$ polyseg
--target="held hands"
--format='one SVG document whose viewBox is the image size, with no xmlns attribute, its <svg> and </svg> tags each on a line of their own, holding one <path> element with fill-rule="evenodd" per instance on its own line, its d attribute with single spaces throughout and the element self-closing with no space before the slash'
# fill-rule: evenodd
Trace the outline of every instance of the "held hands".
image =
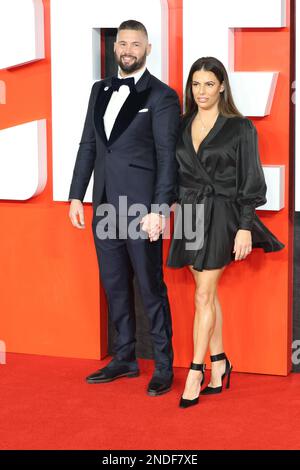
<svg viewBox="0 0 300 470">
<path fill-rule="evenodd" d="M 83 205 L 81 201 L 77 199 L 72 199 L 70 206 L 69 215 L 71 222 L 73 226 L 80 229 L 84 229 L 85 228 L 84 215 L 84 210 Z"/>
<path fill-rule="evenodd" d="M 142 229 L 148 233 L 150 241 L 158 241 L 160 234 L 164 232 L 165 226 L 165 218 L 159 214 L 154 213 L 150 213 L 143 217 L 141 221 Z M 70 206 L 69 215 L 71 222 L 73 226 L 79 229 L 85 229 L 84 214 L 84 210 L 83 205 L 81 201 L 77 199 L 72 199 Z"/>
<path fill-rule="evenodd" d="M 149 236 L 150 242 L 157 241 L 159 238 L 160 234 L 164 231 L 166 223 L 165 222 L 165 217 L 159 214 L 155 213 L 150 213 L 143 217 L 143 218 L 140 223 L 141 223 L 141 227 L 143 231 L 147 232 Z"/>
<path fill-rule="evenodd" d="M 252 240 L 251 231 L 247 230 L 240 229 L 237 233 L 235 239 L 234 248 L 233 253 L 235 253 L 235 261 L 242 260 L 244 259 L 251 253 L 252 249 Z"/>
</svg>

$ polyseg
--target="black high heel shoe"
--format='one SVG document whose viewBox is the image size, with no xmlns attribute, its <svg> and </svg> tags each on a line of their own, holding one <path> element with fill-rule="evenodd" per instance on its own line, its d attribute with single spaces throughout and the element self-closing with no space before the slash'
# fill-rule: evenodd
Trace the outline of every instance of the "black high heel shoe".
<svg viewBox="0 0 300 470">
<path fill-rule="evenodd" d="M 227 381 L 226 388 L 229 389 L 230 385 L 230 375 L 233 367 L 232 366 L 227 357 L 225 353 L 221 353 L 221 354 L 210 356 L 211 362 L 215 362 L 226 359 L 226 362 L 225 371 L 221 378 L 222 382 L 222 385 L 218 387 L 212 387 L 208 386 L 201 391 L 200 393 L 203 395 L 214 394 L 221 393 L 223 388 L 223 381 L 227 375 Z"/>
<path fill-rule="evenodd" d="M 179 403 L 179 407 L 183 408 L 187 408 L 194 405 L 198 404 L 199 400 L 199 394 L 195 399 L 189 400 L 191 399 L 184 399 L 182 396 Z M 203 384 L 205 379 L 204 374 L 206 364 L 197 364 L 192 362 L 190 368 L 190 369 L 200 371 L 202 372 L 203 376 L 200 386 L 201 385 Z"/>
</svg>

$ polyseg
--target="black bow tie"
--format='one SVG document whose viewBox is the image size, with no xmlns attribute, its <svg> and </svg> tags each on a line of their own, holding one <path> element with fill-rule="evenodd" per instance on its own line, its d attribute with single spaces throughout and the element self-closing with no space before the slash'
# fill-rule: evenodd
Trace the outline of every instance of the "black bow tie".
<svg viewBox="0 0 300 470">
<path fill-rule="evenodd" d="M 129 87 L 130 91 L 134 90 L 135 88 L 135 82 L 133 77 L 122 79 L 116 78 L 118 77 L 113 77 L 112 80 L 112 87 L 114 91 L 118 91 L 120 87 L 120 86 L 125 85 Z"/>
</svg>

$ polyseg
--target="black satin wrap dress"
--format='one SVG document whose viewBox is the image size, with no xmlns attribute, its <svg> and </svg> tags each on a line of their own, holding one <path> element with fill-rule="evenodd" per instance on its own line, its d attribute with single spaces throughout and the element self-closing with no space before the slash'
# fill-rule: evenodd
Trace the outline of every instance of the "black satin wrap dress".
<svg viewBox="0 0 300 470">
<path fill-rule="evenodd" d="M 191 127 L 195 114 L 183 119 L 177 146 L 176 156 L 179 166 L 178 181 L 179 185 L 177 205 L 175 217 L 174 231 L 167 262 L 167 266 L 178 268 L 189 265 L 193 266 L 195 270 L 214 269 L 222 268 L 234 260 L 234 240 L 238 229 L 251 230 L 253 248 L 262 248 L 266 253 L 280 250 L 285 247 L 268 229 L 261 221 L 255 212 L 255 208 L 266 204 L 266 184 L 259 156 L 257 131 L 251 120 L 245 117 L 226 117 L 219 114 L 213 127 L 201 143 L 196 153 L 192 142 Z M 190 231 L 185 229 L 189 225 Z M 194 238 L 190 236 L 194 232 Z"/>
</svg>

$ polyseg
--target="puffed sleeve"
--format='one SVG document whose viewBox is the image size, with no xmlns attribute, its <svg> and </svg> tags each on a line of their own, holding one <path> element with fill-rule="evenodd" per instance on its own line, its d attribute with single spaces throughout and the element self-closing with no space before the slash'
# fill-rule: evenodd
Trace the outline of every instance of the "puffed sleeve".
<svg viewBox="0 0 300 470">
<path fill-rule="evenodd" d="M 266 185 L 258 149 L 258 141 L 257 130 L 250 119 L 244 118 L 241 126 L 240 135 L 238 140 L 237 153 L 237 201 L 240 206 L 240 220 L 239 229 L 251 230 L 252 228 L 255 212 L 255 208 L 265 204 L 266 202 Z"/>
</svg>

